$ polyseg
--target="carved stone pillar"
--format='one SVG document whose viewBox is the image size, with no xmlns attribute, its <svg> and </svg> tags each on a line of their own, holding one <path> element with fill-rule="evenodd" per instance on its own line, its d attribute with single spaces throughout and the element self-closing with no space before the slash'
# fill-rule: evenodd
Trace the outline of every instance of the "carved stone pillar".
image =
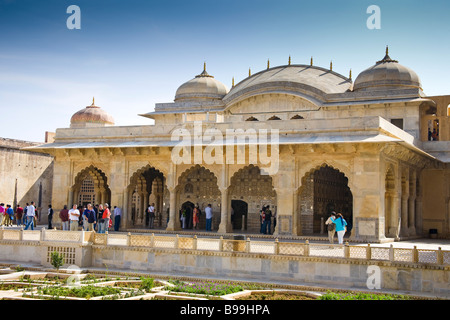
<svg viewBox="0 0 450 320">
<path fill-rule="evenodd" d="M 389 231 L 389 235 L 397 239 L 399 238 L 400 224 L 399 226 L 400 220 L 401 200 L 398 194 L 396 193 L 395 192 L 392 196 L 392 211 L 390 224 Z"/>
<path fill-rule="evenodd" d="M 169 193 L 170 197 L 169 214 L 169 221 L 166 230 L 169 231 L 181 230 L 180 224 L 179 217 L 177 214 L 176 197 L 176 189 L 174 188 L 168 188 Z"/>
<path fill-rule="evenodd" d="M 408 227 L 408 231 L 409 235 L 414 235 L 416 234 L 415 221 L 415 213 L 416 215 L 415 208 L 415 201 L 416 203 L 415 197 L 410 196 L 412 197 L 409 198 L 408 211 L 408 220 L 409 224 Z"/>
<path fill-rule="evenodd" d="M 400 235 L 403 236 L 408 236 L 408 196 L 402 195 L 401 200 L 401 226 Z"/>
<path fill-rule="evenodd" d="M 228 188 L 220 188 L 221 196 L 221 221 L 218 230 L 219 233 L 227 233 L 232 232 L 231 217 L 231 216 L 229 212 L 229 205 Z"/>
</svg>

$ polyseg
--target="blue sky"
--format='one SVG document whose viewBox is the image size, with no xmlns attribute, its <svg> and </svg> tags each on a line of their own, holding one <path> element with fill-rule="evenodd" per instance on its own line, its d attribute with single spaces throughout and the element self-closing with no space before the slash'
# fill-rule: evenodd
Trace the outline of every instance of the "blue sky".
<svg viewBox="0 0 450 320">
<path fill-rule="evenodd" d="M 333 70 L 347 76 L 352 68 L 353 80 L 361 72 L 383 58 L 386 44 L 390 49 L 390 56 L 419 73 L 425 93 L 430 96 L 450 94 L 450 1 L 380 0 L 317 0 L 313 1 L 287 0 L 231 0 L 227 1 L 207 0 L 164 1 L 110 0 L 0 0 L 0 112 L 3 121 L 0 127 L 0 137 L 42 142 L 46 131 L 54 132 L 59 127 L 69 127 L 72 114 L 90 104 L 94 95 L 97 104 L 113 116 L 117 125 L 133 125 L 152 124 L 150 120 L 137 115 L 153 110 L 155 103 L 173 101 L 176 89 L 182 84 L 201 72 L 205 61 L 209 73 L 229 87 L 234 76 L 236 84 L 247 76 L 249 67 L 255 73 L 266 68 L 268 58 L 272 66 L 286 64 L 290 54 L 294 64 L 308 64 L 312 55 L 315 65 L 326 67 L 333 61 Z M 73 4 L 81 8 L 81 29 L 68 30 L 65 22 L 70 16 L 65 10 Z M 370 16 L 366 11 L 373 4 L 381 8 L 381 30 L 369 30 L 365 23 Z"/>
</svg>

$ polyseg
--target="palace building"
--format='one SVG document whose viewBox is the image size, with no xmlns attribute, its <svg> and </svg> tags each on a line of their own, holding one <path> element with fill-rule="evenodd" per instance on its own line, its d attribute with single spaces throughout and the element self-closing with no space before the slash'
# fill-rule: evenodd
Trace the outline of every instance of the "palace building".
<svg viewBox="0 0 450 320">
<path fill-rule="evenodd" d="M 173 103 L 157 103 L 154 111 L 139 115 L 154 120 L 153 124 L 133 126 L 115 126 L 113 117 L 93 103 L 73 115 L 69 128 L 58 128 L 52 142 L 25 149 L 54 156 L 52 191 L 52 206 L 57 212 L 65 205 L 95 203 L 105 203 L 123 208 L 122 230 L 147 228 L 145 209 L 154 202 L 157 213 L 155 229 L 180 230 L 180 209 L 186 209 L 188 213 L 197 203 L 202 210 L 211 203 L 213 212 L 213 229 L 221 234 L 236 232 L 260 233 L 260 208 L 268 205 L 277 217 L 274 235 L 303 236 L 318 234 L 324 230 L 324 222 L 332 211 L 341 212 L 348 222 L 351 239 L 367 241 L 386 241 L 425 236 L 432 230 L 437 231 L 439 237 L 450 237 L 450 129 L 449 112 L 450 96 L 430 97 L 424 94 L 419 77 L 414 71 L 391 59 L 387 49 L 385 57 L 358 75 L 355 80 L 337 73 L 330 68 L 316 67 L 312 62 L 306 65 L 292 64 L 290 57 L 287 65 L 271 67 L 254 74 L 228 88 L 208 73 L 205 66 L 202 73 L 178 87 Z M 203 213 L 200 224 L 202 230 L 205 218 Z"/>
</svg>

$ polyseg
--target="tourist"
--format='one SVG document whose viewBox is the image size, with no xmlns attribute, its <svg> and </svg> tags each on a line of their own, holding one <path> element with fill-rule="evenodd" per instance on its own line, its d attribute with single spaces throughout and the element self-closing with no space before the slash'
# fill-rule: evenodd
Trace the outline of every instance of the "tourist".
<svg viewBox="0 0 450 320">
<path fill-rule="evenodd" d="M 155 205 L 153 202 L 148 208 L 149 226 L 150 229 L 152 229 L 154 228 L 155 212 Z"/>
<path fill-rule="evenodd" d="M 30 205 L 27 206 L 26 211 L 27 218 L 27 222 L 26 226 L 24 230 L 28 230 L 28 229 L 31 225 L 31 230 L 34 230 L 34 219 L 36 214 L 36 210 L 34 206 L 34 202 L 32 201 Z"/>
<path fill-rule="evenodd" d="M 102 204 L 100 204 L 98 205 L 97 218 L 97 232 L 99 233 L 103 233 L 104 222 L 103 215 L 104 209 Z"/>
<path fill-rule="evenodd" d="M 6 208 L 4 207 L 4 203 L 0 203 L 0 216 L 2 217 L 2 221 L 1 223 L 3 226 L 3 224 L 5 220 Z"/>
<path fill-rule="evenodd" d="M 69 217 L 68 212 L 67 205 L 64 205 L 64 208 L 60 211 L 59 216 L 61 220 L 62 226 L 62 230 L 67 231 L 69 230 Z"/>
<path fill-rule="evenodd" d="M 88 206 L 83 206 L 82 210 L 80 210 L 81 218 L 78 224 L 82 226 L 82 230 L 87 231 L 88 225 L 88 219 L 89 213 Z"/>
<path fill-rule="evenodd" d="M 48 207 L 49 208 L 48 211 L 48 229 L 52 229 L 52 223 L 53 211 L 52 206 L 50 203 Z"/>
<path fill-rule="evenodd" d="M 196 205 L 193 211 L 193 227 L 194 229 L 198 229 L 199 219 L 200 211 L 198 205 Z"/>
<path fill-rule="evenodd" d="M 4 217 L 5 217 L 4 225 L 5 224 L 7 226 L 12 226 L 12 221 L 14 216 L 14 212 L 12 208 L 11 209 L 11 205 L 7 204 L 7 205 Z"/>
<path fill-rule="evenodd" d="M 208 205 L 205 209 L 206 227 L 206 231 L 211 231 L 212 223 L 213 213 L 212 211 L 211 204 L 208 204 Z"/>
<path fill-rule="evenodd" d="M 265 216 L 263 229 L 263 233 L 266 234 L 271 234 L 271 223 L 272 213 L 270 209 L 270 208 L 269 204 L 266 208 L 265 212 Z"/>
<path fill-rule="evenodd" d="M 39 213 L 35 205 L 34 206 L 34 202 L 32 202 L 32 204 L 35 210 L 35 214 L 33 218 L 33 223 L 35 228 L 37 224 L 37 220 L 39 216 Z"/>
<path fill-rule="evenodd" d="M 334 241 L 334 237 L 336 230 L 336 225 L 332 222 L 334 221 L 336 217 L 336 214 L 333 210 L 325 223 L 326 227 L 327 226 L 329 242 L 330 242 L 332 245 Z"/>
<path fill-rule="evenodd" d="M 119 231 L 119 230 L 121 219 L 122 212 L 120 208 L 116 206 L 114 206 L 114 231 Z"/>
<path fill-rule="evenodd" d="M 22 221 L 24 210 L 20 205 L 21 204 L 18 204 L 16 210 L 16 222 L 17 226 L 21 226 L 22 225 Z"/>
<path fill-rule="evenodd" d="M 104 209 L 102 217 L 104 220 L 102 229 L 102 233 L 104 233 L 109 230 L 109 226 L 111 215 L 111 213 L 109 209 L 109 206 L 106 202 L 104 205 Z"/>
<path fill-rule="evenodd" d="M 24 214 L 22 219 L 23 221 L 23 225 L 26 225 L 27 219 L 27 212 L 29 204 L 30 203 L 26 203 L 26 206 L 24 208 Z"/>
<path fill-rule="evenodd" d="M 84 220 L 85 218 L 84 225 L 84 230 L 87 231 L 94 231 L 94 224 L 96 220 L 96 215 L 91 204 L 88 204 L 86 209 L 84 210 L 83 215 Z"/>
<path fill-rule="evenodd" d="M 437 129 L 433 129 L 432 135 L 432 139 L 433 141 L 437 141 L 438 139 L 438 134 L 436 130 Z"/>
<path fill-rule="evenodd" d="M 94 224 L 94 230 L 98 230 L 97 229 L 99 218 L 99 204 L 95 204 L 97 205 L 93 206 L 93 209 L 95 213 L 96 218 Z"/>
<path fill-rule="evenodd" d="M 343 240 L 346 230 L 347 223 L 345 219 L 343 217 L 341 213 L 337 213 L 336 218 L 333 222 L 336 226 L 336 230 L 338 238 L 338 242 L 339 244 L 343 244 Z"/>
<path fill-rule="evenodd" d="M 185 225 L 186 219 L 186 209 L 184 208 L 183 207 L 180 211 L 180 220 L 182 228 L 183 229 L 187 228 L 186 227 L 186 223 Z"/>
<path fill-rule="evenodd" d="M 70 231 L 78 231 L 78 227 L 79 223 L 80 213 L 78 209 L 76 208 L 79 207 L 75 204 L 74 204 L 72 209 L 70 209 L 68 213 L 69 217 L 70 225 Z"/>
<path fill-rule="evenodd" d="M 275 207 L 275 212 L 273 214 L 273 232 L 274 234 L 275 230 L 277 223 L 277 211 Z"/>
<path fill-rule="evenodd" d="M 264 204 L 260 212 L 260 233 L 264 233 L 264 229 L 262 228 L 264 228 L 265 216 L 265 212 L 266 208 Z"/>
</svg>

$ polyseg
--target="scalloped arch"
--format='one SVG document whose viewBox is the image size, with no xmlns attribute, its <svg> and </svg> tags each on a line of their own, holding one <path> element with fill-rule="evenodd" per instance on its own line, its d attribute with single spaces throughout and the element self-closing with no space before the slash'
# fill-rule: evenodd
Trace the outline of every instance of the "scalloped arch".
<svg viewBox="0 0 450 320">
<path fill-rule="evenodd" d="M 351 179 L 350 180 L 351 175 L 351 171 L 346 167 L 342 165 L 338 164 L 337 164 L 332 161 L 326 160 L 328 161 L 321 161 L 317 164 L 312 166 L 309 170 L 301 170 L 299 174 L 300 179 L 300 185 L 298 186 L 297 191 L 301 191 L 300 190 L 305 184 L 305 179 L 312 173 L 318 170 L 322 167 L 326 167 L 327 166 L 334 170 L 338 171 L 338 172 L 342 173 L 347 180 L 347 183 L 350 189 L 350 191 L 354 189 L 354 186 Z"/>
</svg>

